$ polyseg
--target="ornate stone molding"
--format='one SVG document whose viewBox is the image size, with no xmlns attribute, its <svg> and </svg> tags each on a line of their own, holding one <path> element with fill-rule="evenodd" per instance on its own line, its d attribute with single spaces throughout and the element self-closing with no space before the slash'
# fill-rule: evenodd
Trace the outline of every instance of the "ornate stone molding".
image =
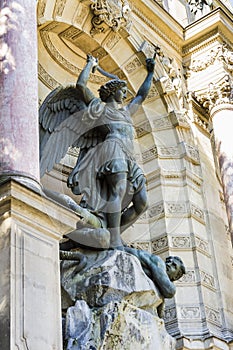
<svg viewBox="0 0 233 350">
<path fill-rule="evenodd" d="M 50 55 L 53 59 L 55 61 L 64 69 L 74 75 L 77 76 L 81 73 L 81 69 L 71 63 L 59 53 L 57 49 L 53 44 L 50 38 L 49 33 L 47 30 L 48 28 L 46 27 L 40 31 L 41 38 L 45 48 Z M 108 80 L 106 78 L 95 74 L 91 74 L 90 77 L 90 81 L 94 83 L 103 84 Z"/>
<path fill-rule="evenodd" d="M 205 108 L 209 109 L 210 110 L 214 107 L 218 105 L 226 103 L 230 103 L 233 104 L 233 84 L 230 75 L 225 75 L 218 81 L 214 83 L 210 83 L 207 89 L 202 91 L 196 92 L 193 93 L 193 97 Z"/>
<path fill-rule="evenodd" d="M 168 240 L 167 236 L 162 236 L 164 237 L 159 237 L 158 239 L 152 240 L 151 245 L 151 252 L 157 254 L 159 252 L 161 252 L 168 249 L 169 245 L 168 244 Z"/>
<path fill-rule="evenodd" d="M 157 203 L 154 204 L 150 206 L 147 212 L 148 213 L 148 217 L 151 218 L 156 218 L 164 216 L 164 204 L 162 200 L 161 202 Z"/>
<path fill-rule="evenodd" d="M 194 72 L 198 72 L 204 70 L 215 63 L 217 60 L 224 63 L 225 68 L 228 72 L 232 73 L 233 71 L 233 52 L 230 47 L 230 46 L 225 43 L 222 44 L 213 49 L 209 51 L 208 55 L 204 55 L 202 59 L 194 60 L 189 68 L 190 70 Z"/>
<path fill-rule="evenodd" d="M 188 116 L 187 111 L 180 112 L 174 111 L 173 111 L 169 113 L 169 118 L 173 126 L 176 127 L 178 126 L 179 127 L 187 129 L 190 129 L 190 126 L 188 120 Z"/>
<path fill-rule="evenodd" d="M 198 148 L 193 145 L 187 144 L 186 142 L 182 142 L 181 145 L 182 145 L 184 150 L 185 158 L 193 163 L 193 164 L 198 165 L 200 164 L 200 160 Z"/>
<path fill-rule="evenodd" d="M 149 121 L 144 121 L 144 122 L 136 126 L 135 125 L 135 130 L 138 138 L 139 138 L 151 132 L 151 129 Z"/>
<path fill-rule="evenodd" d="M 61 17 L 63 13 L 67 0 L 57 0 L 56 3 L 54 10 L 54 17 L 56 16 Z"/>
<path fill-rule="evenodd" d="M 180 236 L 181 235 L 177 236 L 172 236 L 171 239 L 171 244 L 173 248 L 184 249 L 190 249 L 192 248 L 192 244 L 191 237 L 187 235 L 183 236 L 185 235 Z"/>
<path fill-rule="evenodd" d="M 208 242 L 205 240 L 196 235 L 195 236 L 195 245 L 197 250 L 201 252 L 210 257 L 209 246 Z"/>
<path fill-rule="evenodd" d="M 61 84 L 56 80 L 48 73 L 47 72 L 39 62 L 38 67 L 38 75 L 40 80 L 51 90 L 52 90 L 61 85 Z"/>
<path fill-rule="evenodd" d="M 190 203 L 190 208 L 191 216 L 197 220 L 198 221 L 204 224 L 205 222 L 205 218 L 204 211 L 199 207 L 195 204 L 194 203 Z"/>
<path fill-rule="evenodd" d="M 179 309 L 180 314 L 180 318 L 183 319 L 187 320 L 188 319 L 193 320 L 200 319 L 201 317 L 201 310 L 199 306 L 195 305 L 191 306 L 181 306 Z"/>
<path fill-rule="evenodd" d="M 221 324 L 221 316 L 219 311 L 211 307 L 207 306 L 205 306 L 206 317 L 208 321 L 218 326 L 222 325 Z"/>
<path fill-rule="evenodd" d="M 170 121 L 168 116 L 166 116 L 156 119 L 155 118 L 152 122 L 154 130 L 158 131 L 161 130 L 171 129 L 172 127 L 172 125 L 171 121 Z"/>
<path fill-rule="evenodd" d="M 117 32 L 120 28 L 129 26 L 130 22 L 130 14 L 131 10 L 129 4 L 127 0 L 120 0 L 116 1 L 112 0 L 91 0 L 91 10 L 93 11 L 94 15 L 92 19 L 92 24 L 91 35 L 94 35 L 103 32 L 107 29 L 111 28 L 113 31 Z"/>
<path fill-rule="evenodd" d="M 192 284 L 192 285 L 196 283 L 196 273 L 194 269 L 187 269 L 186 267 L 186 273 L 176 282 L 178 285 L 183 284 L 187 285 L 188 284 Z"/>
<path fill-rule="evenodd" d="M 215 290 L 215 281 L 214 277 L 205 271 L 201 270 L 200 273 L 201 281 L 203 284 L 204 285 L 212 290 Z"/>
<path fill-rule="evenodd" d="M 145 163 L 149 161 L 153 160 L 158 157 L 158 153 L 157 148 L 158 147 L 154 146 L 153 147 L 143 152 L 142 153 L 142 162 Z"/>
</svg>

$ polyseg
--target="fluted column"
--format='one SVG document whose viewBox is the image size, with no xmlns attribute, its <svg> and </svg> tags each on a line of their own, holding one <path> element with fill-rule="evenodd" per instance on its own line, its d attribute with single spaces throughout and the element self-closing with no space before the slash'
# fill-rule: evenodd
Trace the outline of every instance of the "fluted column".
<svg viewBox="0 0 233 350">
<path fill-rule="evenodd" d="M 36 24 L 36 1 L 26 0 L 0 0 L 0 107 L 0 180 L 9 176 L 18 176 L 36 180 L 39 180 L 39 158 L 38 135 L 38 102 L 37 93 L 38 89 L 37 82 L 37 47 Z"/>
</svg>

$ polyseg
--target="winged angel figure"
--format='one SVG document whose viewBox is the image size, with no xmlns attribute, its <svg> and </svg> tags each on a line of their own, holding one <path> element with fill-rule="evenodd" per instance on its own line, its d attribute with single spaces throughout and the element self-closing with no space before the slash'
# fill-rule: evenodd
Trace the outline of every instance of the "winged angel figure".
<svg viewBox="0 0 233 350">
<path fill-rule="evenodd" d="M 109 81 L 99 89 L 99 98 L 95 97 L 91 90 L 86 86 L 91 72 L 98 64 L 97 60 L 92 56 L 88 54 L 86 64 L 79 76 L 75 87 L 57 88 L 50 93 L 43 103 L 39 111 L 40 133 L 40 143 L 41 177 L 65 156 L 69 146 L 79 147 L 80 150 L 76 165 L 68 178 L 68 185 L 72 190 L 74 194 L 82 195 L 82 200 L 79 204 L 95 216 L 100 224 L 100 233 L 108 233 L 109 240 L 107 246 L 113 249 L 122 247 L 121 233 L 136 221 L 136 219 L 147 209 L 147 199 L 144 174 L 135 161 L 133 146 L 133 127 L 131 117 L 145 99 L 149 91 L 151 85 L 155 63 L 153 58 L 146 59 L 147 76 L 135 96 L 127 106 L 121 107 L 127 93 L 127 85 L 125 81 L 118 79 L 114 79 Z M 79 242 L 79 232 L 75 231 L 67 237 Z M 92 234 L 99 229 L 93 228 Z"/>
</svg>

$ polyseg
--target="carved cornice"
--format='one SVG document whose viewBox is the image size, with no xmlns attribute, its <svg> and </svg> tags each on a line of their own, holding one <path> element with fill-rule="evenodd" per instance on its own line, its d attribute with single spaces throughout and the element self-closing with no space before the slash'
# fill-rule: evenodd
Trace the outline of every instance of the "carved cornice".
<svg viewBox="0 0 233 350">
<path fill-rule="evenodd" d="M 204 55 L 202 59 L 194 60 L 189 68 L 190 71 L 197 72 L 204 70 L 215 63 L 217 61 L 223 62 L 225 70 L 231 73 L 233 72 L 233 51 L 232 51 L 230 46 L 225 43 L 222 43 L 224 44 L 218 46 L 210 51 L 207 55 Z"/>
<path fill-rule="evenodd" d="M 141 8 L 137 8 L 136 6 L 136 2 L 132 2 L 131 5 L 131 7 L 133 11 L 138 17 L 142 19 L 142 21 L 146 24 L 156 33 L 162 38 L 172 47 L 178 52 L 180 53 L 180 46 L 178 46 L 176 42 L 168 35 L 164 34 L 164 31 L 160 30 L 155 22 L 151 21 L 150 17 L 149 19 L 148 17 Z"/>
<path fill-rule="evenodd" d="M 227 104 L 233 104 L 233 84 L 230 75 L 226 75 L 223 77 L 218 81 L 214 83 L 210 83 L 207 89 L 200 91 L 195 92 L 194 91 L 193 96 L 204 108 L 208 108 L 210 112 L 214 106 L 215 107 L 218 105 L 229 103 Z"/>
</svg>

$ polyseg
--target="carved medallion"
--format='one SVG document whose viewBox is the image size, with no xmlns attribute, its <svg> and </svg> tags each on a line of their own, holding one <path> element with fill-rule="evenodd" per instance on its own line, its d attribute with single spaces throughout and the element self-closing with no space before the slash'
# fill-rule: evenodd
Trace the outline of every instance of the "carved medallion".
<svg viewBox="0 0 233 350">
<path fill-rule="evenodd" d="M 127 0 L 91 0 L 91 8 L 94 13 L 92 20 L 92 24 L 91 35 L 94 35 L 103 32 L 107 29 L 111 28 L 113 31 L 117 32 L 120 28 L 125 27 L 129 24 L 130 7 Z"/>
</svg>

